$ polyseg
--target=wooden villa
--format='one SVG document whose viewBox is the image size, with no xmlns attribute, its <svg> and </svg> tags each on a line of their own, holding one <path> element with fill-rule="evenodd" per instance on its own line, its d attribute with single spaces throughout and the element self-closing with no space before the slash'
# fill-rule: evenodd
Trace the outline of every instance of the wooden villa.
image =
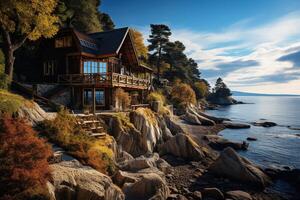
<svg viewBox="0 0 300 200">
<path fill-rule="evenodd" d="M 152 69 L 140 63 L 136 51 L 130 29 L 128 28 L 121 28 L 110 31 L 87 34 L 81 33 L 71 28 L 59 30 L 59 32 L 54 38 L 43 41 L 40 48 L 43 49 L 39 66 L 26 71 L 28 72 L 22 76 L 21 82 L 32 85 L 37 94 L 49 99 L 54 102 L 65 105 L 72 109 L 81 111 L 87 109 L 94 112 L 98 110 L 111 110 L 116 107 L 115 92 L 116 88 L 120 87 L 130 94 L 132 100 L 132 104 L 140 104 L 144 103 L 144 99 L 151 86 Z"/>
</svg>

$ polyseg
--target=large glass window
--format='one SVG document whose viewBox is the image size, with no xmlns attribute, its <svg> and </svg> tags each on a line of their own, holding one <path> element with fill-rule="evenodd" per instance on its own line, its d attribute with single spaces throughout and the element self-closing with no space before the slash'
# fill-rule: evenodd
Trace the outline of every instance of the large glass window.
<svg viewBox="0 0 300 200">
<path fill-rule="evenodd" d="M 84 89 L 84 105 L 92 105 L 93 104 L 93 100 L 92 89 Z"/>
<path fill-rule="evenodd" d="M 88 61 L 87 61 L 84 61 L 84 67 L 83 67 L 84 69 L 84 73 L 107 73 L 107 63 L 105 62 Z"/>
<path fill-rule="evenodd" d="M 99 105 L 104 106 L 105 104 L 105 99 L 104 90 L 102 90 L 96 89 L 95 93 L 95 97 L 96 105 Z"/>
</svg>

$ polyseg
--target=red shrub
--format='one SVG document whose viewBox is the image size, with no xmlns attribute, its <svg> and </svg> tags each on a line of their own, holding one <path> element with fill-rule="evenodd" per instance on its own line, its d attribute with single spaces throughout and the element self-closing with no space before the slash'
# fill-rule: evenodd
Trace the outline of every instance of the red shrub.
<svg viewBox="0 0 300 200">
<path fill-rule="evenodd" d="M 50 179 L 50 172 L 47 160 L 51 154 L 51 150 L 44 140 L 38 138 L 36 132 L 22 120 L 12 118 L 5 114 L 0 120 L 0 175 L 1 173 L 0 182 L 0 199 L 7 198 L 9 196 L 14 197 L 11 199 L 18 199 L 26 197 L 26 199 L 30 199 L 28 192 L 36 193 L 31 195 L 37 195 L 36 192 L 40 194 L 41 192 L 40 188 L 44 187 L 49 177 Z"/>
</svg>

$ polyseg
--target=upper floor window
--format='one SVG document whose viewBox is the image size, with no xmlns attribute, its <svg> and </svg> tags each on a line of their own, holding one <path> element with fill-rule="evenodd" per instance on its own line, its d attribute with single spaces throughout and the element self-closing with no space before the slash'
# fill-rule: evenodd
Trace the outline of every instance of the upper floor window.
<svg viewBox="0 0 300 200">
<path fill-rule="evenodd" d="M 83 72 L 86 73 L 107 73 L 107 63 L 105 62 L 88 61 L 84 61 L 84 65 Z"/>
<path fill-rule="evenodd" d="M 47 60 L 49 61 L 45 61 L 43 64 L 44 70 L 43 68 L 44 75 L 49 76 L 53 75 L 55 74 L 55 70 L 56 62 L 55 60 Z"/>
<path fill-rule="evenodd" d="M 72 45 L 72 37 L 70 36 L 64 36 L 66 37 L 62 37 L 55 39 L 55 48 L 71 47 Z"/>
</svg>

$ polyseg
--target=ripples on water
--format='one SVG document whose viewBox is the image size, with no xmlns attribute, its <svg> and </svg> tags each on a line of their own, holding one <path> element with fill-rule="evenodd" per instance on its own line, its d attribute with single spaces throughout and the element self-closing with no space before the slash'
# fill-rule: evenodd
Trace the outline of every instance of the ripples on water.
<svg viewBox="0 0 300 200">
<path fill-rule="evenodd" d="M 272 164 L 284 165 L 288 165 L 293 167 L 300 168 L 300 137 L 295 134 L 300 134 L 300 130 L 291 130 L 286 126 L 299 127 L 300 125 L 300 97 L 291 97 L 283 96 L 285 97 L 263 96 L 252 96 L 248 97 L 236 96 L 235 99 L 252 104 L 242 104 L 224 107 L 223 107 L 218 110 L 209 110 L 208 113 L 213 115 L 232 119 L 233 121 L 248 122 L 248 123 L 263 119 L 277 123 L 279 126 L 268 128 L 252 126 L 250 129 L 240 129 L 236 130 L 232 129 L 227 129 L 219 133 L 226 138 L 233 141 L 244 141 L 248 137 L 255 137 L 259 140 L 250 142 L 248 151 L 240 152 L 240 154 L 261 165 L 266 167 Z"/>
</svg>

